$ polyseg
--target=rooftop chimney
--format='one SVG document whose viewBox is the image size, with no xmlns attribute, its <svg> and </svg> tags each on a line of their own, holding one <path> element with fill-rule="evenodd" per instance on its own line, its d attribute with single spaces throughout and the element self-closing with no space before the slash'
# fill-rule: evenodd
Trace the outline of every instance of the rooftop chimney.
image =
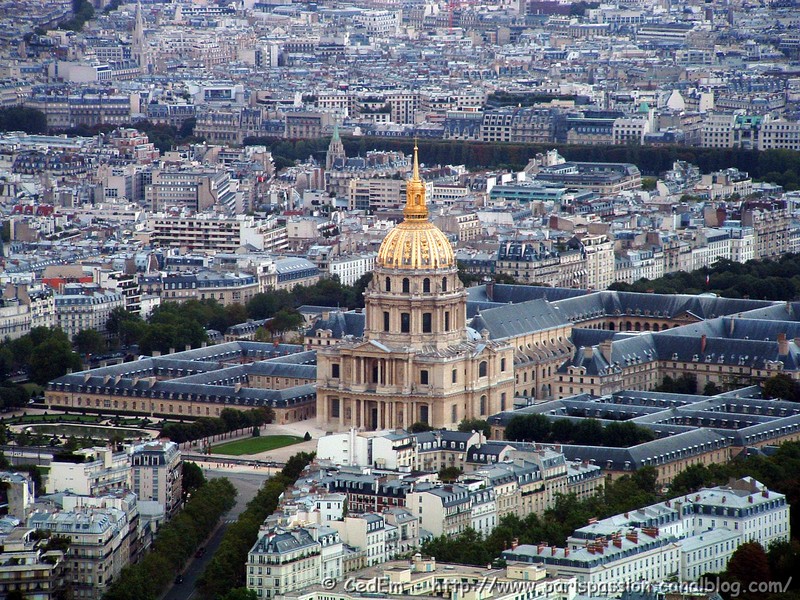
<svg viewBox="0 0 800 600">
<path fill-rule="evenodd" d="M 587 346 L 583 348 L 584 358 L 590 361 L 593 357 L 594 352 L 594 348 L 591 346 Z"/>
<path fill-rule="evenodd" d="M 778 346 L 778 356 L 787 356 L 789 352 L 789 345 L 786 333 L 779 333 L 777 338 Z"/>
<path fill-rule="evenodd" d="M 707 338 L 705 334 L 704 333 L 701 337 L 700 344 L 700 353 L 703 354 L 705 353 L 707 344 Z"/>
<path fill-rule="evenodd" d="M 599 348 L 602 355 L 606 362 L 610 364 L 612 361 L 612 342 L 610 339 L 604 341 L 599 344 Z"/>
</svg>

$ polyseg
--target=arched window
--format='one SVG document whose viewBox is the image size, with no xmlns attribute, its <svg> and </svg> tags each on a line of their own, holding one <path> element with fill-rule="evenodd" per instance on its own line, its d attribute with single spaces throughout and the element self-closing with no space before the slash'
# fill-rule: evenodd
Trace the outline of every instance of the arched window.
<svg viewBox="0 0 800 600">
<path fill-rule="evenodd" d="M 410 282 L 408 278 L 403 278 L 402 283 L 402 292 L 405 293 L 409 293 L 410 289 Z"/>
<path fill-rule="evenodd" d="M 446 292 L 447 290 L 447 284 L 448 282 L 446 277 L 443 277 L 442 279 L 442 283 L 441 287 L 443 292 Z"/>
<path fill-rule="evenodd" d="M 391 281 L 390 277 L 386 277 L 385 282 L 385 291 L 390 292 L 391 290 Z"/>
<path fill-rule="evenodd" d="M 486 377 L 488 372 L 488 365 L 487 361 L 481 361 L 479 365 L 479 377 Z"/>
<path fill-rule="evenodd" d="M 483 394 L 480 398 L 480 415 L 485 415 L 487 412 L 487 396 Z"/>
<path fill-rule="evenodd" d="M 430 293 L 431 289 L 431 283 L 429 278 L 425 278 L 423 281 L 423 293 Z"/>
</svg>

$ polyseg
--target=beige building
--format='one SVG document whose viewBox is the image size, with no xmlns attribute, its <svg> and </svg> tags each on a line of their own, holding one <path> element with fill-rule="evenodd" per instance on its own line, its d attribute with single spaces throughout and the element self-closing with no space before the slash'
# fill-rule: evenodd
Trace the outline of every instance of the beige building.
<svg viewBox="0 0 800 600">
<path fill-rule="evenodd" d="M 586 235 L 580 240 L 585 258 L 586 284 L 588 289 L 595 290 L 606 290 L 614 281 L 614 270 L 615 266 L 614 243 L 605 235 Z"/>
<path fill-rule="evenodd" d="M 388 233 L 379 250 L 373 279 L 366 292 L 366 322 L 363 338 L 318 349 L 317 394 L 317 413 L 321 426 L 342 430 L 352 427 L 371 429 L 407 427 L 416 422 L 425 422 L 437 427 L 454 427 L 464 418 L 484 418 L 502 409 L 502 399 L 511 400 L 514 381 L 512 348 L 506 344 L 494 342 L 466 327 L 466 293 L 458 277 L 454 252 L 446 236 L 429 220 L 424 181 L 420 180 L 417 154 L 415 149 L 413 177 L 407 184 L 404 221 Z"/>
</svg>

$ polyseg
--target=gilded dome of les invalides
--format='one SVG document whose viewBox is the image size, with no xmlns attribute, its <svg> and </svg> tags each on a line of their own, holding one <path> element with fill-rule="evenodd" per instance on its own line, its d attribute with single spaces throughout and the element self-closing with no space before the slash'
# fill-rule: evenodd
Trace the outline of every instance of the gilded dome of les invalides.
<svg viewBox="0 0 800 600">
<path fill-rule="evenodd" d="M 456 264 L 454 253 L 450 242 L 441 230 L 428 220 L 425 186 L 419 175 L 418 150 L 415 144 L 414 155 L 413 177 L 407 182 L 406 196 L 406 205 L 403 212 L 404 220 L 388 233 L 379 249 L 375 267 L 386 269 L 417 270 L 448 269 L 454 268 Z"/>
</svg>

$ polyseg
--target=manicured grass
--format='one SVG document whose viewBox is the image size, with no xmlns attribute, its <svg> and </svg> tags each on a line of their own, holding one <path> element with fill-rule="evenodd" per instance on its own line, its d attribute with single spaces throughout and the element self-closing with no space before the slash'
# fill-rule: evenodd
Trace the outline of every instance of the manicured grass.
<svg viewBox="0 0 800 600">
<path fill-rule="evenodd" d="M 255 454 L 295 444 L 303 440 L 301 437 L 288 435 L 275 435 L 273 436 L 268 436 L 248 438 L 213 446 L 211 450 L 212 454 L 221 454 L 237 456 Z"/>
</svg>

